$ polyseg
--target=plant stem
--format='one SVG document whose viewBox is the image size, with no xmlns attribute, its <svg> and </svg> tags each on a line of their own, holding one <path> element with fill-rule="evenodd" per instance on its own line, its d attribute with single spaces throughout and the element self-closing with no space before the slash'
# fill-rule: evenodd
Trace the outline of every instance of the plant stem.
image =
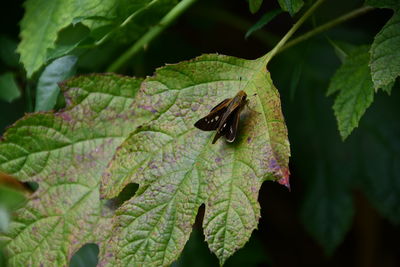
<svg viewBox="0 0 400 267">
<path fill-rule="evenodd" d="M 324 24 L 300 36 L 285 44 L 277 53 L 279 53 L 285 50 L 290 47 L 308 39 L 315 35 L 319 34 L 319 33 L 327 30 L 350 19 L 354 18 L 370 11 L 374 9 L 374 8 L 367 6 L 366 7 L 362 7 L 355 10 Z"/>
<path fill-rule="evenodd" d="M 292 27 L 278 43 L 272 50 L 265 55 L 263 57 L 265 65 L 272 59 L 285 44 L 287 41 L 298 29 L 306 20 L 316 9 L 319 5 L 323 3 L 325 0 L 319 0 L 311 6 L 304 14 Z"/>
<path fill-rule="evenodd" d="M 106 72 L 116 72 L 122 67 L 137 53 L 150 42 L 167 27 L 178 17 L 189 7 L 197 0 L 182 0 L 172 9 L 164 16 L 158 24 L 154 26 L 145 34 L 138 40 L 124 53 L 113 63 L 109 67 Z"/>
<path fill-rule="evenodd" d="M 33 106 L 31 92 L 31 86 L 28 80 L 25 87 L 25 91 L 26 95 L 27 107 L 26 105 L 27 112 L 32 112 L 33 110 Z"/>
</svg>

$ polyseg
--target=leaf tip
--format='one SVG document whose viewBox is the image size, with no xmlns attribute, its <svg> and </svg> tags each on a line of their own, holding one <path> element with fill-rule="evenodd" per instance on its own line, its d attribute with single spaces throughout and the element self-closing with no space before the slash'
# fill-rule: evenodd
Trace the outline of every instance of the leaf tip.
<svg viewBox="0 0 400 267">
<path fill-rule="evenodd" d="M 278 183 L 287 187 L 290 192 L 291 190 L 290 183 L 289 179 L 290 173 L 289 169 L 285 169 L 284 171 L 283 169 L 283 173 L 282 178 L 277 181 Z"/>
</svg>

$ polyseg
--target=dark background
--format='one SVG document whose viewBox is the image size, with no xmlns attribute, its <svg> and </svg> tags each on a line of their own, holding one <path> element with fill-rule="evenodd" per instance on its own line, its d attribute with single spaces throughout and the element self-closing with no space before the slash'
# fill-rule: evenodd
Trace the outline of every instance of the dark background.
<svg viewBox="0 0 400 267">
<path fill-rule="evenodd" d="M 340 25 L 279 54 L 269 65 L 273 80 L 281 95 L 283 112 L 287 123 L 292 153 L 290 164 L 291 176 L 291 192 L 277 183 L 267 182 L 263 184 L 259 197 L 262 209 L 259 225 L 247 245 L 226 262 L 227 266 L 400 266 L 400 228 L 396 222 L 400 222 L 400 151 L 399 134 L 400 94 L 397 83 L 390 96 L 381 91 L 376 94 L 374 102 L 360 121 L 360 125 L 345 142 L 341 140 L 332 108 L 334 97 L 326 97 L 326 91 L 331 77 L 339 66 L 340 62 L 328 40 L 343 41 L 356 45 L 372 43 L 374 36 L 392 15 L 390 10 L 378 9 Z M 292 18 L 286 13 L 280 15 L 261 31 L 245 40 L 244 36 L 248 28 L 258 20 L 264 12 L 278 7 L 276 1 L 265 1 L 260 11 L 254 15 L 250 13 L 246 0 L 200 0 L 151 44 L 146 50 L 135 56 L 121 73 L 137 76 L 151 75 L 157 67 L 189 59 L 204 53 L 219 53 L 249 59 L 254 59 L 263 55 L 287 32 L 299 15 Z M 216 257 L 209 252 L 202 233 L 200 212 L 189 242 L 175 266 L 219 266 Z M 110 63 L 128 47 L 117 44 L 107 44 L 83 55 L 79 61 L 78 73 L 103 72 Z M 363 1 L 349 0 L 327 0 L 305 24 L 296 35 L 361 6 Z M 23 15 L 22 1 L 9 1 L 2 8 L 0 19 L 1 34 L 18 42 L 19 22 Z M 10 104 L 0 101 L 0 133 L 30 110 L 29 102 L 33 101 L 24 90 L 22 98 Z M 74 260 L 74 266 L 87 266 L 96 261 L 97 248 L 93 244 L 84 248 Z M 17 72 L 20 88 L 25 88 L 27 83 L 20 68 L 14 68 L 1 64 L 0 73 L 11 70 Z M 353 216 L 347 233 L 341 238 L 340 229 L 346 228 L 342 219 L 348 215 Z M 338 246 L 331 240 L 337 240 Z"/>
</svg>

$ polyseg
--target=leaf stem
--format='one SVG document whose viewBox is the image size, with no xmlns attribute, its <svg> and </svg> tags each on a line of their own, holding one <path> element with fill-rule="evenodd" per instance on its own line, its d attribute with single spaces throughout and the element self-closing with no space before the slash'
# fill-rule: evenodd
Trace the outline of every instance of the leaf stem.
<svg viewBox="0 0 400 267">
<path fill-rule="evenodd" d="M 288 40 L 299 28 L 307 19 L 316 9 L 320 5 L 326 0 L 319 0 L 313 4 L 303 15 L 292 27 L 278 43 L 272 50 L 265 55 L 263 57 L 265 65 L 266 64 L 274 57 L 285 44 Z"/>
<path fill-rule="evenodd" d="M 178 17 L 189 7 L 197 0 L 182 0 L 162 18 L 158 24 L 154 26 L 145 34 L 138 40 L 124 53 L 114 62 L 108 67 L 107 72 L 116 72 L 122 67 L 137 53 L 150 42 L 167 27 Z"/>
<path fill-rule="evenodd" d="M 318 34 L 331 28 L 348 20 L 364 14 L 374 9 L 373 7 L 365 6 L 367 7 L 362 7 L 352 11 L 335 19 L 324 24 L 298 37 L 287 43 L 282 47 L 281 47 L 277 53 L 279 53 L 287 49 L 292 46 L 297 44 L 310 38 Z"/>
<path fill-rule="evenodd" d="M 25 91 L 26 95 L 27 107 L 26 105 L 27 112 L 32 112 L 33 110 L 33 106 L 31 92 L 31 86 L 29 81 L 28 80 L 25 87 Z"/>
</svg>

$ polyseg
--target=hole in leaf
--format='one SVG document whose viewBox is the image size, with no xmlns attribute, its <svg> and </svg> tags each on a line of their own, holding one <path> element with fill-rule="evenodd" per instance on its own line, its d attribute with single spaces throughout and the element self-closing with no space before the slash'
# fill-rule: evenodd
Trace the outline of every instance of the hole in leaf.
<svg viewBox="0 0 400 267">
<path fill-rule="evenodd" d="M 139 187 L 139 185 L 135 183 L 128 183 L 116 198 L 111 199 L 107 202 L 108 206 L 112 208 L 113 209 L 117 209 L 126 201 L 130 199 L 134 196 L 136 192 Z"/>
<path fill-rule="evenodd" d="M 29 189 L 33 192 L 37 191 L 39 187 L 39 184 L 36 182 L 33 181 L 30 181 L 22 183 Z"/>
<path fill-rule="evenodd" d="M 93 267 L 97 266 L 98 260 L 99 248 L 97 244 L 92 243 L 88 243 L 81 247 L 72 257 L 70 261 L 70 267 Z"/>
<path fill-rule="evenodd" d="M 219 263 L 217 257 L 211 253 L 205 240 L 204 234 L 201 226 L 197 227 L 194 227 L 191 234 L 189 239 L 184 248 L 178 260 L 174 262 L 171 266 L 174 267 L 197 266 L 219 266 Z"/>
<path fill-rule="evenodd" d="M 201 205 L 198 210 L 196 217 L 195 222 L 193 226 L 193 229 L 198 228 L 202 228 L 203 218 L 204 220 L 205 208 L 205 204 L 201 204 Z"/>
</svg>

